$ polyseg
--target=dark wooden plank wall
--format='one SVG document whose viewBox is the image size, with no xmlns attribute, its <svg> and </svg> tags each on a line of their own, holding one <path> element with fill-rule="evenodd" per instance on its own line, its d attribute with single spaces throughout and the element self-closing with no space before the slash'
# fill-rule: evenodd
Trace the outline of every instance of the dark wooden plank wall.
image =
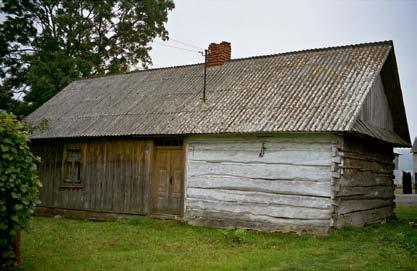
<svg viewBox="0 0 417 271">
<path fill-rule="evenodd" d="M 334 227 L 339 228 L 347 225 L 354 226 L 361 226 L 365 224 L 377 223 L 383 221 L 387 218 L 392 215 L 394 204 L 394 186 L 392 178 L 394 166 L 393 161 L 394 157 L 393 152 L 393 148 L 388 144 L 372 140 L 367 140 L 351 136 L 345 136 L 343 146 L 340 150 L 341 162 L 339 169 L 341 170 L 341 175 L 335 185 L 339 187 L 335 193 L 335 207 Z"/>
<path fill-rule="evenodd" d="M 389 104 L 383 84 L 381 77 L 380 75 L 375 82 L 362 107 L 359 117 L 361 120 L 369 124 L 392 131 L 394 131 L 394 125 L 390 108 Z"/>
<path fill-rule="evenodd" d="M 149 184 L 150 156 L 152 142 L 136 139 L 72 142 L 33 142 L 31 147 L 36 154 L 41 157 L 42 161 L 39 169 L 39 173 L 43 186 L 41 190 L 41 206 L 69 209 L 101 211 L 120 213 L 133 213 L 138 214 L 147 213 L 148 206 L 144 203 Z M 69 143 L 81 144 L 85 154 L 81 179 L 82 188 L 72 188 L 62 187 L 62 163 L 64 147 Z"/>
</svg>

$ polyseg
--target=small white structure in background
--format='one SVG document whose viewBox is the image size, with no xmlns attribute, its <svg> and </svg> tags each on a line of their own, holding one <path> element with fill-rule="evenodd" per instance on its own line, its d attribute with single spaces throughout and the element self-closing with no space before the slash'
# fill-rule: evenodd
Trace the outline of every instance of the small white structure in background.
<svg viewBox="0 0 417 271">
<path fill-rule="evenodd" d="M 399 160 L 400 154 L 396 152 L 394 152 L 394 173 L 394 183 L 397 187 L 398 186 L 402 184 L 402 172 L 403 171 L 399 170 Z"/>
<path fill-rule="evenodd" d="M 412 177 L 413 182 L 414 184 L 414 173 L 416 172 L 416 168 L 414 164 L 413 163 L 413 157 L 412 153 L 411 153 L 409 148 L 396 148 L 394 151 L 394 163 L 395 167 L 393 172 L 394 178 L 394 184 L 397 186 L 402 186 L 402 180 L 403 172 L 410 172 Z M 416 163 L 417 162 L 417 158 L 414 158 L 414 163 Z M 414 152 L 412 148 L 411 152 Z"/>
</svg>

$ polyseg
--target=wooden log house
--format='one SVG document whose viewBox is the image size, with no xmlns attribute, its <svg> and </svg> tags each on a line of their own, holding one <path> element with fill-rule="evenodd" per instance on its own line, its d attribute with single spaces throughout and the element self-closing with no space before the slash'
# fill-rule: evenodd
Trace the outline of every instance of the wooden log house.
<svg viewBox="0 0 417 271">
<path fill-rule="evenodd" d="M 46 118 L 49 127 L 31 134 L 31 147 L 42 159 L 39 172 L 43 185 L 39 212 L 72 216 L 103 218 L 127 214 L 153 215 L 183 220 L 190 224 L 220 227 L 238 227 L 258 230 L 324 233 L 348 225 L 359 226 L 383 221 L 394 212 L 393 161 L 393 147 L 411 146 L 392 41 L 309 50 L 237 59 L 231 59 L 231 45 L 226 42 L 209 45 L 207 63 L 147 70 L 75 81 L 27 117 L 26 121 L 36 124 Z M 202 100 L 204 88 L 206 100 Z"/>
</svg>

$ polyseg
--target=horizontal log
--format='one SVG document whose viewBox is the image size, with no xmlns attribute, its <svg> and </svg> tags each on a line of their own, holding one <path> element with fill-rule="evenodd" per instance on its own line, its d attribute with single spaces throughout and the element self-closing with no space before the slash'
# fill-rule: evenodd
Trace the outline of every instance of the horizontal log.
<svg viewBox="0 0 417 271">
<path fill-rule="evenodd" d="M 386 207 L 378 208 L 359 212 L 355 212 L 347 214 L 339 215 L 335 220 L 334 226 L 337 228 L 340 228 L 344 226 L 356 226 L 354 227 L 362 226 L 368 224 L 379 223 L 383 221 L 387 218 L 391 216 L 393 209 L 391 205 Z"/>
<path fill-rule="evenodd" d="M 332 158 L 329 146 L 327 150 L 302 150 L 304 151 L 296 150 L 270 150 L 267 146 L 262 157 L 260 157 L 261 147 L 262 147 L 261 143 L 256 143 L 256 148 L 250 149 L 249 143 L 247 148 L 242 147 L 244 150 L 229 150 L 222 145 L 216 145 L 216 147 L 212 149 L 208 148 L 203 149 L 199 146 L 190 151 L 188 158 L 191 161 L 202 161 L 218 163 L 230 162 L 256 164 L 271 164 L 294 165 L 328 166 L 331 165 Z"/>
<path fill-rule="evenodd" d="M 330 181 L 325 181 L 321 182 L 305 180 L 273 180 L 253 179 L 245 177 L 225 176 L 218 176 L 209 175 L 205 176 L 200 176 L 188 177 L 187 182 L 187 187 L 192 188 L 203 188 L 214 189 L 231 190 L 248 191 L 295 195 L 315 196 L 324 197 L 331 197 L 331 192 Z"/>
<path fill-rule="evenodd" d="M 329 152 L 334 144 L 327 141 L 323 142 L 305 141 L 301 141 L 297 142 L 293 140 L 289 139 L 285 140 L 266 140 L 262 138 L 252 138 L 254 139 L 223 141 L 225 140 L 209 141 L 202 141 L 198 142 L 194 141 L 188 141 L 190 151 L 219 151 L 223 150 L 232 151 L 259 151 L 263 144 L 265 150 L 274 151 L 320 151 Z"/>
<path fill-rule="evenodd" d="M 332 204 L 332 200 L 329 198 L 306 196 L 290 195 L 274 194 L 262 192 L 258 192 L 234 190 L 200 189 L 202 188 L 188 188 L 186 196 L 189 199 L 199 199 L 206 200 L 223 201 L 241 203 L 254 203 L 274 205 L 283 205 L 300 207 L 317 208 L 325 209 L 330 208 Z"/>
<path fill-rule="evenodd" d="M 364 152 L 352 151 L 348 149 L 344 148 L 338 152 L 340 156 L 352 159 L 361 160 L 375 161 L 378 162 L 385 164 L 389 164 L 393 162 L 392 155 L 392 153 L 376 152 Z"/>
<path fill-rule="evenodd" d="M 356 170 L 352 169 L 343 169 L 343 176 L 339 181 L 342 186 L 392 186 L 393 184 L 392 175 L 391 171 L 390 174 L 361 171 Z"/>
<path fill-rule="evenodd" d="M 302 207 L 286 206 L 278 206 L 266 204 L 250 203 L 238 203 L 210 200 L 206 200 L 187 198 L 185 202 L 186 208 L 224 212 L 229 212 L 245 214 L 259 215 L 280 218 L 310 219 L 329 219 L 331 211 L 330 209 L 322 209 Z"/>
<path fill-rule="evenodd" d="M 189 161 L 188 164 L 187 169 L 189 177 L 198 176 L 216 175 L 237 176 L 264 179 L 297 179 L 324 180 L 331 180 L 331 175 L 330 166 L 326 167 L 307 166 L 285 165 L 250 164 L 234 163 L 210 163 L 198 161 Z"/>
<path fill-rule="evenodd" d="M 341 201 L 337 209 L 337 214 L 345 214 L 353 212 L 364 211 L 372 209 L 385 207 L 392 206 L 393 204 L 393 198 L 385 199 L 374 199 L 370 198 L 372 199 L 349 200 L 345 200 Z"/>
<path fill-rule="evenodd" d="M 382 155 L 366 156 L 358 153 L 340 152 L 339 153 L 339 154 L 342 158 L 350 160 L 362 161 L 369 162 L 373 162 L 378 163 L 383 165 L 387 165 L 389 166 L 393 164 L 393 160 L 389 159 L 391 158 L 386 156 L 387 155 Z"/>
<path fill-rule="evenodd" d="M 389 164 L 377 162 L 376 161 L 362 160 L 353 159 L 344 157 L 343 160 L 343 167 L 348 168 L 357 168 L 363 170 L 378 172 L 390 172 L 394 169 L 394 165 L 393 163 Z"/>
<path fill-rule="evenodd" d="M 365 186 L 367 187 L 359 186 L 342 186 L 336 196 L 338 197 L 347 198 L 390 198 L 394 196 L 394 190 L 393 186 Z"/>
<path fill-rule="evenodd" d="M 372 174 L 385 175 L 392 175 L 393 171 L 391 170 L 379 170 L 363 167 L 354 167 L 340 166 L 339 168 L 343 170 L 343 172 L 347 171 L 358 172 L 358 173 L 367 172 Z"/>
<path fill-rule="evenodd" d="M 238 214 L 231 212 L 221 212 L 196 209 L 187 209 L 185 216 L 185 220 L 190 224 L 224 228 L 243 228 L 255 230 L 275 232 L 273 231 L 290 232 L 295 232 L 300 233 L 304 232 L 326 234 L 330 224 L 330 220 L 309 220 L 289 219 L 275 218 L 267 216 L 263 216 L 248 214 Z"/>
<path fill-rule="evenodd" d="M 334 144 L 341 138 L 337 135 L 326 133 L 317 134 L 295 133 L 281 133 L 279 134 L 270 134 L 272 135 L 261 134 L 257 136 L 253 135 L 238 136 L 234 135 L 212 135 L 208 136 L 204 135 L 197 135 L 190 137 L 186 139 L 186 143 L 191 145 L 196 144 L 200 145 L 203 144 L 208 144 L 212 143 L 217 144 L 221 142 L 233 144 L 240 143 L 250 143 L 256 141 L 261 141 L 266 143 L 277 144 L 292 144 L 293 148 L 298 148 L 297 146 L 304 144 L 324 144 L 322 145 Z"/>
</svg>

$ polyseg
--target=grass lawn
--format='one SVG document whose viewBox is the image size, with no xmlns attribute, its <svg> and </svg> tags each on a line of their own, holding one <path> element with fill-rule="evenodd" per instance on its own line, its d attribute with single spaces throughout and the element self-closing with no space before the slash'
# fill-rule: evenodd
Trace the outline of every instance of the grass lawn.
<svg viewBox="0 0 417 271">
<path fill-rule="evenodd" d="M 130 219 L 113 222 L 99 222 L 39 217 L 34 218 L 28 231 L 23 233 L 22 248 L 25 270 L 180 270 L 394 270 L 417 270 L 417 228 L 411 226 L 410 220 L 417 221 L 417 207 L 399 207 L 395 210 L 399 219 L 385 224 L 356 229 L 343 229 L 324 236 L 301 235 L 276 233 L 263 233 L 248 231 L 229 231 L 184 225 L 174 221 L 165 221 L 142 217 L 134 217 Z"/>
</svg>

